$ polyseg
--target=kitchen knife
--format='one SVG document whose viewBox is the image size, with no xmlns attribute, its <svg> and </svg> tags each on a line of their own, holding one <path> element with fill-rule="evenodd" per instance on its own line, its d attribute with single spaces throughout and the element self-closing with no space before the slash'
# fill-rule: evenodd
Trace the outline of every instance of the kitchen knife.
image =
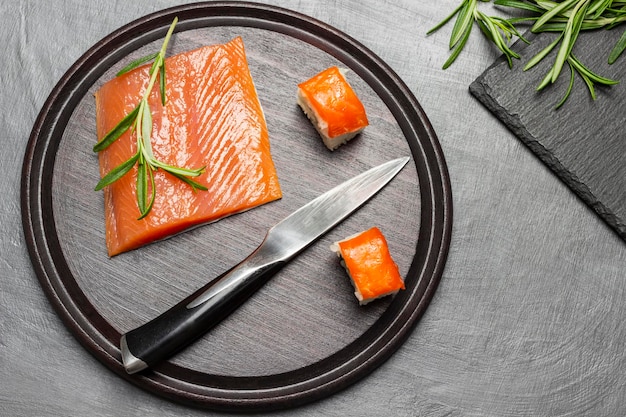
<svg viewBox="0 0 626 417">
<path fill-rule="evenodd" d="M 139 372 L 168 358 L 204 334 L 228 315 L 259 288 L 287 262 L 361 206 L 381 189 L 402 169 L 409 159 L 405 157 L 393 160 L 373 168 L 341 184 L 311 201 L 269 229 L 262 243 L 244 260 L 151 321 L 123 335 L 120 341 L 121 354 L 124 367 L 129 374 Z"/>
</svg>

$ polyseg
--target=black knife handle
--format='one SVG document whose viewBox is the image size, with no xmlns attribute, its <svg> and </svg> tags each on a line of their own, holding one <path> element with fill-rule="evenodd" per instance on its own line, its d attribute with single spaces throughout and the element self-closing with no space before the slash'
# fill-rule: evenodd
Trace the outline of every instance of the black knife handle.
<svg viewBox="0 0 626 417">
<path fill-rule="evenodd" d="M 238 265 L 218 277 L 151 321 L 123 335 L 120 342 L 124 366 L 127 372 L 132 374 L 152 366 L 170 357 L 203 335 L 227 316 L 247 299 L 287 262 L 282 260 L 250 269 L 248 273 L 238 275 L 236 279 L 228 281 L 229 275 L 243 264 Z M 220 284 L 224 287 L 206 300 L 195 306 L 189 307 L 193 303 Z M 226 280 L 228 285 L 223 285 Z"/>
</svg>

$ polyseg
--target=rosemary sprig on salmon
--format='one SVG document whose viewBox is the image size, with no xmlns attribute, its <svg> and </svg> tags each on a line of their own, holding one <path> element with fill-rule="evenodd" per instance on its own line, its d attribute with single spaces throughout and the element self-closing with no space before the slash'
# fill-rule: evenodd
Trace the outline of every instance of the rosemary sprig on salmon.
<svg viewBox="0 0 626 417">
<path fill-rule="evenodd" d="M 137 152 L 138 146 L 144 146 L 143 139 L 138 144 L 135 136 L 138 123 L 142 136 L 147 136 L 140 116 L 130 115 L 119 138 L 98 154 L 100 176 L 104 177 L 123 162 L 131 167 L 130 171 L 103 189 L 105 239 L 109 257 L 181 234 L 185 231 L 281 198 L 280 186 L 270 150 L 270 139 L 263 111 L 248 64 L 243 39 L 237 37 L 228 42 L 202 46 L 169 56 L 164 61 L 167 68 L 167 102 L 164 107 L 158 87 L 159 77 L 154 81 L 153 90 L 147 101 L 151 110 L 151 151 L 159 169 L 147 168 L 139 181 L 147 181 L 146 208 L 150 202 L 150 171 L 154 171 L 154 184 L 156 192 L 149 215 L 138 221 L 140 214 L 137 201 L 137 182 L 142 172 L 137 166 L 141 154 Z M 151 65 L 147 63 L 107 81 L 94 92 L 97 139 L 101 140 L 133 111 L 139 112 L 138 105 L 149 82 Z M 207 167 L 200 177 L 188 177 L 186 171 L 178 172 L 175 167 Z M 184 179 L 191 179 L 206 186 L 207 192 L 198 192 Z M 169 173 L 158 163 L 170 164 Z"/>
<path fill-rule="evenodd" d="M 135 154 L 109 171 L 96 185 L 95 190 L 98 191 L 118 180 L 128 173 L 137 164 L 136 197 L 140 215 L 138 219 L 142 219 L 148 215 L 152 209 L 155 200 L 156 192 L 154 177 L 154 172 L 159 169 L 163 170 L 191 186 L 194 191 L 201 190 L 206 191 L 207 187 L 191 179 L 202 174 L 206 167 L 191 169 L 170 165 L 156 159 L 153 153 L 151 141 L 152 135 L 152 112 L 148 103 L 148 99 L 158 78 L 162 105 L 166 106 L 166 79 L 165 56 L 168 44 L 178 20 L 175 18 L 169 28 L 159 52 L 135 60 L 118 72 L 116 76 L 120 76 L 152 60 L 153 62 L 149 72 L 150 77 L 147 88 L 136 107 L 128 114 L 93 147 L 93 152 L 100 152 L 107 148 L 129 129 L 136 134 L 137 149 Z"/>
</svg>

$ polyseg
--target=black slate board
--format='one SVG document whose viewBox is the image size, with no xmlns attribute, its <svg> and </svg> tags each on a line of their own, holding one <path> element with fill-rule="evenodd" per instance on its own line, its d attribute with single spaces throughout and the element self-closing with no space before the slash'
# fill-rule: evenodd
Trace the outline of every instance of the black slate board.
<svg viewBox="0 0 626 417">
<path fill-rule="evenodd" d="M 515 60 L 512 70 L 502 56 L 470 85 L 470 92 L 497 117 L 577 194 L 586 203 L 624 239 L 626 239 L 626 158 L 623 127 L 626 96 L 624 89 L 626 80 L 626 57 L 622 57 L 611 66 L 607 61 L 610 51 L 625 29 L 619 27 L 613 30 L 598 30 L 581 34 L 573 51 L 574 55 L 597 74 L 610 78 L 620 80 L 620 84 L 610 87 L 596 87 L 597 99 L 593 101 L 582 79 L 577 74 L 573 91 L 567 102 L 560 109 L 554 109 L 565 93 L 570 76 L 567 65 L 556 83 L 538 93 L 536 88 L 553 63 L 556 55 L 555 50 L 537 66 L 525 72 L 523 68 L 527 61 L 551 42 L 555 35 L 551 34 L 529 35 L 530 45 L 518 41 L 513 48 L 522 56 L 521 60 Z"/>
</svg>

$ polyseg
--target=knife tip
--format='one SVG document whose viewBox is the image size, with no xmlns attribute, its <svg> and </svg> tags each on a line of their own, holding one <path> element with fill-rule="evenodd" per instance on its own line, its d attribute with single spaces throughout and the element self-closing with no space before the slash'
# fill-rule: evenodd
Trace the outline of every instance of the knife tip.
<svg viewBox="0 0 626 417">
<path fill-rule="evenodd" d="M 120 340 L 120 349 L 122 358 L 122 362 L 125 369 L 128 374 L 134 374 L 148 368 L 148 365 L 142 360 L 133 355 L 129 350 L 126 338 L 126 334 L 123 334 Z"/>
<path fill-rule="evenodd" d="M 403 156 L 405 157 L 401 157 L 391 160 L 384 164 L 382 164 L 386 166 L 394 172 L 394 176 L 409 162 L 410 158 L 409 156 Z"/>
<path fill-rule="evenodd" d="M 392 165 L 402 167 L 407 164 L 410 159 L 410 156 L 403 156 L 405 157 L 400 157 L 392 160 L 387 163 L 390 165 Z"/>
</svg>

